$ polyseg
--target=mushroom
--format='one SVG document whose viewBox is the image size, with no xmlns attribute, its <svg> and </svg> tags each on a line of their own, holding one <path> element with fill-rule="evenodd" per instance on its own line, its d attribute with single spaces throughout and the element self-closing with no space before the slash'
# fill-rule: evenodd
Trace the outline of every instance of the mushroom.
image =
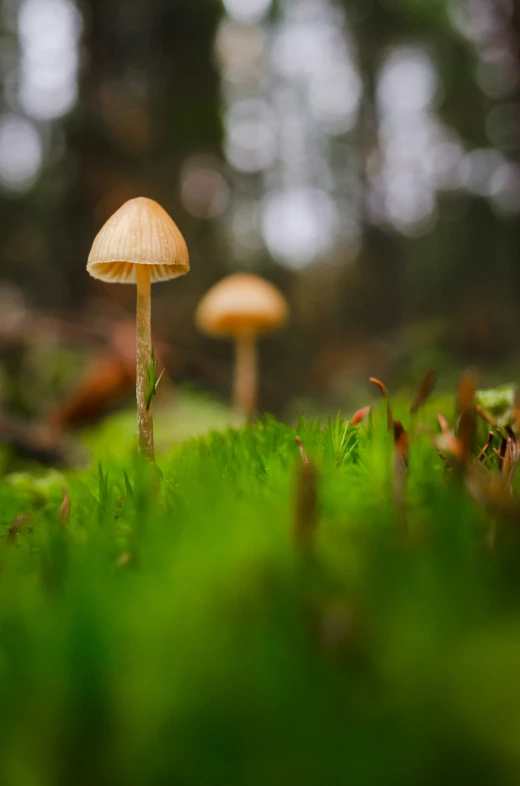
<svg viewBox="0 0 520 786">
<path fill-rule="evenodd" d="M 233 401 L 236 411 L 250 419 L 256 407 L 257 385 L 257 365 L 256 340 L 259 335 L 276 330 L 287 321 L 288 313 L 288 305 L 281 293 L 273 285 L 257 276 L 250 274 L 234 274 L 222 280 L 210 289 L 200 302 L 196 312 L 195 320 L 199 329 L 210 336 L 232 338 L 235 342 L 236 357 L 235 364 Z"/>
<path fill-rule="evenodd" d="M 151 283 L 176 278 L 189 272 L 189 256 L 185 241 L 177 226 L 163 208 L 156 201 L 141 197 L 128 201 L 119 208 L 106 223 L 95 238 L 88 260 L 87 269 L 91 276 L 109 283 L 135 284 L 137 288 L 137 301 L 136 322 L 137 344 L 136 385 L 138 423 L 138 445 L 140 453 L 150 460 L 154 460 L 153 422 L 151 403 L 156 384 L 151 334 Z"/>
</svg>

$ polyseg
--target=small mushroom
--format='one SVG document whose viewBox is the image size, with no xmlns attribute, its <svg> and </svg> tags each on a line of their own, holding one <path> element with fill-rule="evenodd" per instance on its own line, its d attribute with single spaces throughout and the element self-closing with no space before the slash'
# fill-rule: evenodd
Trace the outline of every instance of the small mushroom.
<svg viewBox="0 0 520 786">
<path fill-rule="evenodd" d="M 138 420 L 138 444 L 140 453 L 150 460 L 154 461 L 153 420 L 151 406 L 150 384 L 155 385 L 155 378 L 150 383 L 150 374 L 152 367 L 151 316 L 151 283 L 176 278 L 189 272 L 189 256 L 185 241 L 177 226 L 163 208 L 156 201 L 141 197 L 126 202 L 105 224 L 95 239 L 88 259 L 87 270 L 91 276 L 109 283 L 135 284 L 137 288 L 137 310 L 136 314 L 137 344 L 136 385 Z"/>
<path fill-rule="evenodd" d="M 288 315 L 288 305 L 281 293 L 273 285 L 257 276 L 250 274 L 234 274 L 218 282 L 202 299 L 197 309 L 195 319 L 199 329 L 210 336 L 234 339 L 236 351 L 233 400 L 236 411 L 249 419 L 255 410 L 258 380 L 256 342 L 259 335 L 275 331 L 286 322 Z"/>
</svg>

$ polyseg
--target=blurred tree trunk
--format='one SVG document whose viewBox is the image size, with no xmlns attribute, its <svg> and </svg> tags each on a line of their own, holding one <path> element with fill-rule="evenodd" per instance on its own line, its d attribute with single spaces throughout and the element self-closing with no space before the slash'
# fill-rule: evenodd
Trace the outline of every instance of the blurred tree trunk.
<svg viewBox="0 0 520 786">
<path fill-rule="evenodd" d="M 404 258 L 401 238 L 389 228 L 387 231 L 371 222 L 367 215 L 362 251 L 357 262 L 358 269 L 357 288 L 352 314 L 358 325 L 365 323 L 365 328 L 370 332 L 377 333 L 400 324 L 402 312 Z M 361 155 L 362 176 L 365 180 L 364 187 L 366 196 L 370 187 L 367 171 L 369 156 L 379 149 L 377 106 L 376 96 L 378 73 L 381 61 L 381 54 L 386 44 L 388 33 L 384 24 L 374 24 L 369 16 L 358 28 L 359 63 L 365 86 L 364 99 L 358 132 L 359 147 Z"/>
<path fill-rule="evenodd" d="M 72 307 L 81 303 L 90 287 L 84 269 L 92 240 L 102 224 L 126 199 L 141 195 L 155 198 L 174 214 L 178 216 L 178 176 L 183 157 L 190 151 L 216 149 L 220 142 L 218 77 L 212 66 L 212 42 L 219 13 L 218 5 L 207 0 L 170 2 L 166 0 L 89 0 L 83 3 L 85 30 L 83 39 L 84 61 L 78 106 L 67 122 L 67 186 L 60 195 L 52 229 L 52 256 L 59 263 L 66 259 L 64 287 L 67 301 Z"/>
<path fill-rule="evenodd" d="M 515 310 L 517 314 L 518 324 L 520 324 L 520 309 L 517 307 L 520 300 L 520 266 L 518 262 L 520 258 L 520 222 L 516 214 L 511 220 L 514 224 L 514 230 L 510 233 L 511 239 L 511 244 L 509 256 L 509 264 L 514 283 L 514 288 L 516 297 Z M 520 4 L 514 0 L 503 0 L 501 2 L 512 9 L 511 28 L 517 69 L 520 71 Z M 517 136 L 517 142 L 516 149 L 509 154 L 520 166 L 520 137 Z M 517 107 L 517 111 L 520 111 L 520 82 L 513 98 Z"/>
</svg>

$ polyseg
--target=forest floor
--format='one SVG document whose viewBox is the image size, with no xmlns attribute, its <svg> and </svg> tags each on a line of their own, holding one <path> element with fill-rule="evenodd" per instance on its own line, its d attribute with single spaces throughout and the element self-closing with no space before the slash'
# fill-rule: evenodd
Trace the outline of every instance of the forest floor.
<svg viewBox="0 0 520 786">
<path fill-rule="evenodd" d="M 91 468 L 80 472 L 11 473 L 0 482 L 0 780 L 14 786 L 133 784 L 336 786 L 340 784 L 514 784 L 520 780 L 520 516 L 512 477 L 492 449 L 476 460 L 488 431 L 459 390 L 461 413 L 456 437 L 454 417 L 440 434 L 435 419 L 440 401 L 429 402 L 419 416 L 411 417 L 403 404 L 388 416 L 385 401 L 357 426 L 341 418 L 325 423 L 299 421 L 295 429 L 269 418 L 239 430 L 228 429 L 177 444 L 159 463 L 156 475 L 128 452 L 111 452 L 110 429 L 102 431 Z M 494 444 L 500 454 L 507 433 L 497 429 Z M 512 441 L 506 461 L 517 462 Z M 401 415 L 405 432 L 392 419 Z"/>
</svg>

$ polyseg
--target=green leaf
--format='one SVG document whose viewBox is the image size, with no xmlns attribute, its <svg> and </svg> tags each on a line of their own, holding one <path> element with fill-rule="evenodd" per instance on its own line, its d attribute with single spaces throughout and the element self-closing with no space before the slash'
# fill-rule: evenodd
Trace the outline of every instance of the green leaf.
<svg viewBox="0 0 520 786">
<path fill-rule="evenodd" d="M 157 392 L 158 387 L 164 373 L 164 368 L 158 378 L 157 375 L 158 369 L 157 362 L 155 358 L 154 347 L 152 346 L 151 362 L 147 369 L 147 377 L 146 402 L 146 409 L 149 410 L 153 399 Z"/>
</svg>

